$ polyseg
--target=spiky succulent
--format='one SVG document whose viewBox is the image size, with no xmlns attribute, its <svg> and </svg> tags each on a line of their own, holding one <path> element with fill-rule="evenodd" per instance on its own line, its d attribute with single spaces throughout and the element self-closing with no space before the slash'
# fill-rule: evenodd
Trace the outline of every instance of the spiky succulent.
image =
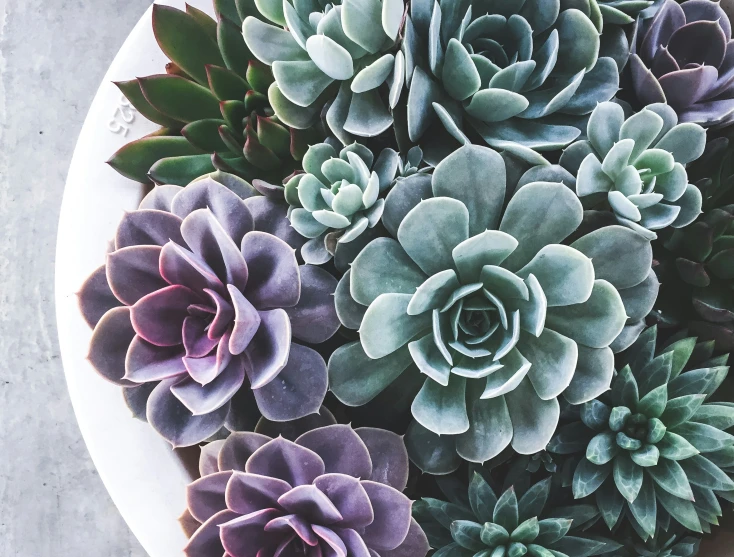
<svg viewBox="0 0 734 557">
<path fill-rule="evenodd" d="M 457 142 L 468 142 L 465 133 L 478 135 L 492 147 L 509 151 L 536 163 L 544 160 L 534 151 L 551 151 L 566 146 L 580 135 L 579 118 L 589 114 L 598 102 L 607 101 L 615 95 L 619 85 L 618 68 L 612 57 L 599 57 L 601 17 L 595 23 L 579 9 L 569 8 L 560 0 L 476 1 L 462 0 L 424 1 L 411 2 L 403 46 L 406 62 L 406 81 L 409 91 L 407 103 L 407 128 L 410 139 L 427 149 L 429 160 L 436 160 Z M 619 57 L 626 58 L 626 53 L 618 52 Z M 456 139 L 451 140 L 442 127 Z"/>
<path fill-rule="evenodd" d="M 654 536 L 659 524 L 663 527 L 672 520 L 695 532 L 710 531 L 710 526 L 717 524 L 722 512 L 718 497 L 731 500 L 734 493 L 734 482 L 731 477 L 734 452 L 734 437 L 725 431 L 734 425 L 734 404 L 723 402 L 705 402 L 721 385 L 729 369 L 712 361 L 711 366 L 687 370 L 687 363 L 696 346 L 695 338 L 682 339 L 664 348 L 655 357 L 657 329 L 653 327 L 646 330 L 624 356 L 628 364 L 620 370 L 613 382 L 611 391 L 580 407 L 580 421 L 571 423 L 561 428 L 548 447 L 551 452 L 563 454 L 583 453 L 573 476 L 573 489 L 575 498 L 584 498 L 593 494 L 604 520 L 610 529 L 626 516 L 644 541 Z"/>
<path fill-rule="evenodd" d="M 688 169 L 689 174 L 703 194 L 703 214 L 690 226 L 672 231 L 662 236 L 663 246 L 654 253 L 657 261 L 656 271 L 663 285 L 660 303 L 653 315 L 661 325 L 685 327 L 702 339 L 716 339 L 718 351 L 727 352 L 734 350 L 734 294 L 731 289 L 731 281 L 734 276 L 732 265 L 734 253 L 734 167 L 734 151 L 730 148 L 728 139 L 722 137 L 709 142 L 705 154 Z"/>
<path fill-rule="evenodd" d="M 244 39 L 252 53 L 262 62 L 272 67 L 275 83 L 270 86 L 268 94 L 271 105 L 279 118 L 293 128 L 302 129 L 312 126 L 320 116 L 325 105 L 329 104 L 326 120 L 332 132 L 346 145 L 354 142 L 354 136 L 373 137 L 387 130 L 393 124 L 393 118 L 382 98 L 382 85 L 390 82 L 390 108 L 394 107 L 404 83 L 404 61 L 398 62 L 395 54 L 397 38 L 403 24 L 404 0 L 259 0 L 256 4 L 260 13 L 245 18 L 243 26 Z"/>
<path fill-rule="evenodd" d="M 153 6 L 153 30 L 158 44 L 171 61 L 166 74 L 149 76 L 116 84 L 140 114 L 163 127 L 159 132 L 125 145 L 109 161 L 112 167 L 125 176 L 134 180 L 184 186 L 197 177 L 217 169 L 242 176 L 246 179 L 260 178 L 281 179 L 294 170 L 310 144 L 324 137 L 318 128 L 305 131 L 289 129 L 274 115 L 267 98 L 267 92 L 273 78 L 270 68 L 256 60 L 248 50 L 240 32 L 241 17 L 238 8 L 246 12 L 254 8 L 253 0 L 236 1 L 224 0 L 214 2 L 218 17 L 217 22 L 204 13 L 188 5 L 185 12 L 158 3 Z"/>
<path fill-rule="evenodd" d="M 358 143 L 354 143 L 338 152 L 329 142 L 310 146 L 303 160 L 304 174 L 295 175 L 285 186 L 285 198 L 291 207 L 289 218 L 294 229 L 303 236 L 310 239 L 303 247 L 301 252 L 306 261 L 318 264 L 328 261 L 335 253 L 339 245 L 353 242 L 369 228 L 373 228 L 380 222 L 384 208 L 384 194 L 393 183 L 399 169 L 400 157 L 393 149 L 384 149 L 376 159 L 369 149 Z"/>
<path fill-rule="evenodd" d="M 682 228 L 694 221 L 701 213 L 702 199 L 700 190 L 689 183 L 685 165 L 697 159 L 705 151 L 706 133 L 700 125 L 689 123 L 678 124 L 676 113 L 668 106 L 663 104 L 651 105 L 625 120 L 623 107 L 615 103 L 601 103 L 593 112 L 588 123 L 588 140 L 579 141 L 566 148 L 559 163 L 576 177 L 576 191 L 587 207 L 610 207 L 619 222 L 652 240 L 658 236 L 654 231 L 669 227 Z"/>
<path fill-rule="evenodd" d="M 89 355 L 91 363 L 103 377 L 126 388 L 135 389 L 133 409 L 145 405 L 148 422 L 175 447 L 197 444 L 218 432 L 225 423 L 237 423 L 239 414 L 250 412 L 255 405 L 268 419 L 285 421 L 316 413 L 327 391 L 327 372 L 322 356 L 311 348 L 292 342 L 292 337 L 314 345 L 330 338 L 339 326 L 332 297 L 337 281 L 327 272 L 315 266 L 298 266 L 293 247 L 269 231 L 286 232 L 285 239 L 293 236 L 282 213 L 264 197 L 254 195 L 246 200 L 209 176 L 184 187 L 159 186 L 143 200 L 138 210 L 126 214 L 120 223 L 107 262 L 88 279 L 80 293 L 81 308 L 93 330 Z M 219 177 L 227 183 L 239 182 L 240 189 L 252 188 L 242 180 Z M 235 404 L 230 403 L 239 392 L 244 399 Z"/>
<path fill-rule="evenodd" d="M 359 340 L 336 349 L 329 362 L 331 389 L 340 400 L 350 406 L 364 405 L 390 386 L 402 373 L 428 376 L 412 402 L 413 423 L 406 438 L 412 458 L 423 470 L 446 473 L 458 467 L 461 458 L 483 463 L 511 444 L 518 453 L 531 454 L 542 450 L 553 434 L 559 418 L 559 394 L 576 405 L 592 399 L 608 389 L 613 371 L 612 343 L 630 344 L 642 328 L 625 326 L 628 316 L 640 321 L 649 311 L 657 293 L 657 282 L 650 268 L 652 253 L 648 240 L 624 227 L 614 225 L 586 234 L 567 246 L 562 243 L 576 232 L 583 219 L 582 206 L 575 194 L 561 183 L 535 182 L 518 188 L 505 210 L 506 170 L 502 156 L 485 147 L 464 146 L 439 164 L 431 177 L 422 174 L 399 182 L 387 197 L 383 223 L 396 238 L 378 238 L 362 249 L 336 290 L 337 311 L 344 326 L 359 330 Z"/>
<path fill-rule="evenodd" d="M 444 557 L 493 557 L 497 556 L 520 557 L 527 554 L 532 557 L 547 557 L 558 555 L 573 557 L 600 555 L 620 546 L 604 540 L 586 537 L 580 530 L 583 525 L 597 515 L 597 511 L 590 505 L 578 505 L 550 510 L 547 505 L 551 491 L 551 478 L 544 480 L 519 493 L 512 487 L 498 496 L 481 476 L 475 472 L 468 489 L 468 496 L 449 502 L 433 499 L 423 499 L 414 505 L 414 515 L 427 534 L 431 547 L 437 550 L 434 555 Z"/>
<path fill-rule="evenodd" d="M 732 80 L 734 60 L 731 42 L 732 34 L 731 24 L 728 17 L 718 2 L 710 0 L 691 0 L 679 4 L 674 0 L 665 0 L 653 18 L 639 22 L 633 40 L 629 68 L 634 95 L 640 106 L 656 103 L 666 103 L 674 109 L 682 122 L 695 122 L 705 126 L 725 127 L 734 122 L 734 84 Z"/>
<path fill-rule="evenodd" d="M 236 433 L 217 445 L 215 459 L 210 451 L 203 452 L 201 463 L 202 478 L 189 485 L 187 491 L 188 511 L 199 524 L 184 551 L 188 557 L 240 557 L 301 555 L 305 557 L 380 555 L 388 557 L 424 557 L 429 549 L 424 533 L 411 517 L 411 501 L 403 494 L 408 478 L 408 459 L 401 438 L 390 431 L 368 428 L 354 429 L 343 425 L 331 425 L 308 431 L 293 441 L 248 432 Z"/>
</svg>

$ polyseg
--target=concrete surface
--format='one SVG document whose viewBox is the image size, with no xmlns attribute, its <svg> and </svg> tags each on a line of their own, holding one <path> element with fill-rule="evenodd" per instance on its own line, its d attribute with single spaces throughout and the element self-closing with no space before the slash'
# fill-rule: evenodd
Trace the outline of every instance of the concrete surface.
<svg viewBox="0 0 734 557">
<path fill-rule="evenodd" d="M 55 242 L 59 209 L 70 158 L 87 109 L 106 69 L 131 28 L 149 4 L 151 0 L 0 0 L 0 557 L 82 557 L 102 555 L 113 557 L 142 557 L 146 556 L 114 507 L 91 462 L 77 426 L 67 392 L 59 355 L 53 302 Z"/>
</svg>

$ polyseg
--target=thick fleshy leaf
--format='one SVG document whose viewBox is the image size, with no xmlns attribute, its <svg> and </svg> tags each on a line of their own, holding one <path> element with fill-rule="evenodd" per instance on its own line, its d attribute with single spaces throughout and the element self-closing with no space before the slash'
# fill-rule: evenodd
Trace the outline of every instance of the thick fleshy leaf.
<svg viewBox="0 0 734 557">
<path fill-rule="evenodd" d="M 404 490 L 408 480 L 408 455 L 402 437 L 386 430 L 364 427 L 355 430 L 367 447 L 372 463 L 372 475 L 366 479 L 388 485 L 400 491 Z"/>
<path fill-rule="evenodd" d="M 340 327 L 334 303 L 334 295 L 337 285 L 336 279 L 328 272 L 318 267 L 311 265 L 300 266 L 300 279 L 301 285 L 300 298 L 295 307 L 285 309 L 289 316 L 294 337 L 305 342 L 316 344 L 323 342 L 332 337 Z"/>
<path fill-rule="evenodd" d="M 549 329 L 545 329 L 539 337 L 527 334 L 522 335 L 518 347 L 523 356 L 531 363 L 528 377 L 537 395 L 543 400 L 550 400 L 555 398 L 563 392 L 569 385 L 576 369 L 578 358 L 578 348 L 575 342 L 568 338 Z"/>
<path fill-rule="evenodd" d="M 406 313 L 412 296 L 408 294 L 382 294 L 369 306 L 365 314 L 360 327 L 360 338 L 363 349 L 370 358 L 379 359 L 389 355 L 404 346 L 413 338 L 430 329 L 432 322 L 431 314 L 412 316 Z"/>
<path fill-rule="evenodd" d="M 522 381 L 518 387 L 505 395 L 513 427 L 513 435 L 512 446 L 514 450 L 521 454 L 533 454 L 543 449 L 549 442 L 556 428 L 560 414 L 559 402 L 555 399 L 545 401 L 539 398 L 530 381 L 526 379 Z"/>
<path fill-rule="evenodd" d="M 431 431 L 440 435 L 456 435 L 466 432 L 470 427 L 466 404 L 466 378 L 452 375 L 447 386 L 440 385 L 431 379 L 427 379 L 423 387 L 414 400 L 412 406 L 412 414 L 419 423 Z"/>
<path fill-rule="evenodd" d="M 399 491 L 387 485 L 365 480 L 361 482 L 370 499 L 376 520 L 366 527 L 362 537 L 369 547 L 379 550 L 392 550 L 399 546 L 406 538 L 411 526 L 411 501 Z"/>
<path fill-rule="evenodd" d="M 548 307 L 559 306 L 566 306 L 586 302 L 591 295 L 595 276 L 594 267 L 590 258 L 571 247 L 554 244 L 546 246 L 540 250 L 528 264 L 518 271 L 518 275 L 526 279 L 532 273 L 542 288 L 545 295 Z"/>
<path fill-rule="evenodd" d="M 368 478 L 372 472 L 372 466 L 370 456 L 366 446 L 358 435 L 350 426 L 340 425 L 333 425 L 307 432 L 296 440 L 296 443 L 313 451 L 321 457 L 325 464 L 326 473 L 334 473 L 350 475 L 356 478 Z M 339 451 L 334 452 L 332 443 L 336 443 L 340 447 Z"/>
<path fill-rule="evenodd" d="M 290 321 L 286 312 L 281 309 L 259 312 L 261 323 L 254 337 L 245 350 L 247 361 L 246 369 L 253 389 L 257 390 L 269 384 L 281 371 L 286 365 L 289 360 L 289 354 L 291 347 L 291 334 Z"/>
<path fill-rule="evenodd" d="M 126 359 L 130 344 L 136 336 L 135 332 L 130 321 L 130 310 L 126 307 L 119 307 L 109 311 L 104 314 L 95 328 L 90 341 L 88 359 L 98 373 L 106 379 L 118 385 L 125 386 L 131 386 L 135 384 L 129 380 L 125 379 L 126 371 Z M 178 370 L 182 365 L 179 361 Z M 176 371 L 170 374 L 175 375 Z"/>
</svg>

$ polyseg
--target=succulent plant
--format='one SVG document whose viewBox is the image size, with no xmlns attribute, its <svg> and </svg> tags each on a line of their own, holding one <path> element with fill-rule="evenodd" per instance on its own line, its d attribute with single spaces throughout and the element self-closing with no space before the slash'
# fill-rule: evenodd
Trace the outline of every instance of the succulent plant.
<svg viewBox="0 0 734 557">
<path fill-rule="evenodd" d="M 122 387 L 146 386 L 141 399 L 135 397 L 134 407 L 145 406 L 148 422 L 174 446 L 188 446 L 204 441 L 241 413 L 256 407 L 267 419 L 283 421 L 303 417 L 318 410 L 327 390 L 327 371 L 322 356 L 313 349 L 291 341 L 292 337 L 314 345 L 329 339 L 339 327 L 332 298 L 337 280 L 317 266 L 298 266 L 293 247 L 269 231 L 291 234 L 284 216 L 267 198 L 255 195 L 245 200 L 209 176 L 186 187 L 159 186 L 143 200 L 138 210 L 124 214 L 105 265 L 93 273 L 82 288 L 80 298 L 81 310 L 94 330 L 88 359 L 103 377 Z M 218 177 L 227 183 L 238 182 L 243 191 L 249 185 L 235 177 Z M 230 405 L 232 398 L 245 391 L 246 401 Z"/>
<path fill-rule="evenodd" d="M 644 10 L 652 6 L 653 0 L 596 0 L 605 24 L 626 25 L 634 22 L 637 16 Z"/>
<path fill-rule="evenodd" d="M 497 556 L 520 557 L 527 554 L 532 557 L 548 557 L 559 555 L 570 557 L 587 557 L 606 553 L 615 546 L 606 540 L 590 538 L 579 532 L 581 526 L 598 513 L 592 506 L 582 505 L 548 510 L 547 505 L 551 491 L 551 478 L 544 480 L 534 485 L 524 492 L 517 492 L 513 486 L 498 496 L 481 476 L 475 472 L 469 486 L 466 501 L 445 502 L 441 500 L 425 498 L 414 505 L 414 515 L 426 533 L 432 548 L 436 549 L 435 557 L 492 557 Z"/>
<path fill-rule="evenodd" d="M 700 190 L 689 183 L 685 166 L 702 155 L 706 142 L 706 132 L 701 126 L 691 123 L 678 124 L 676 113 L 668 106 L 663 104 L 651 105 L 625 120 L 623 107 L 608 101 L 594 109 L 588 124 L 588 140 L 579 141 L 566 148 L 559 163 L 576 177 L 576 191 L 587 207 L 609 206 L 619 222 L 652 240 L 658 236 L 654 231 L 669 227 L 682 228 L 694 221 L 701 214 L 702 198 Z"/>
<path fill-rule="evenodd" d="M 160 131 L 126 145 L 113 155 L 108 163 L 124 176 L 140 182 L 186 185 L 197 177 L 217 169 L 249 179 L 260 178 L 281 179 L 294 170 L 303 156 L 308 145 L 322 139 L 323 135 L 318 127 L 308 130 L 291 130 L 275 117 L 267 99 L 267 91 L 273 80 L 271 69 L 256 60 L 248 50 L 240 32 L 241 19 L 233 0 L 214 1 L 218 17 L 217 22 L 204 13 L 188 5 L 185 12 L 159 4 L 153 6 L 153 30 L 158 44 L 171 61 L 166 74 L 149 76 L 116 84 L 141 115 L 163 127 Z M 254 8 L 253 0 L 237 1 L 238 8 L 246 11 Z"/>
<path fill-rule="evenodd" d="M 643 540 L 654 537 L 659 524 L 665 529 L 671 520 L 694 532 L 708 532 L 722 514 L 718 496 L 731 501 L 734 491 L 733 470 L 734 437 L 725 431 L 734 425 L 734 404 L 723 402 L 705 402 L 717 389 L 728 373 L 728 367 L 711 362 L 711 367 L 688 369 L 687 364 L 696 344 L 695 338 L 684 338 L 664 348 L 655 357 L 657 330 L 654 326 L 646 330 L 624 356 L 627 365 L 620 370 L 613 382 L 611 391 L 580 407 L 580 420 L 561 427 L 547 449 L 558 454 L 583 453 L 573 476 L 573 495 L 579 499 L 593 495 L 604 520 L 611 530 L 625 516 Z"/>
<path fill-rule="evenodd" d="M 656 103 L 666 103 L 676 111 L 681 122 L 694 122 L 707 127 L 727 127 L 734 119 L 734 86 L 732 79 L 734 64 L 731 48 L 731 25 L 729 19 L 719 3 L 711 0 L 691 0 L 679 4 L 673 0 L 665 0 L 653 18 L 639 22 L 632 43 L 632 52 L 629 62 L 629 70 L 634 96 L 640 106 Z"/>
<path fill-rule="evenodd" d="M 624 550 L 620 552 L 619 557 L 695 557 L 698 555 L 701 542 L 700 537 L 692 536 L 687 533 L 667 532 L 661 530 L 652 538 L 646 542 L 641 542 L 637 540 L 627 545 Z"/>
<path fill-rule="evenodd" d="M 407 129 L 410 140 L 421 144 L 431 162 L 444 154 L 452 142 L 467 143 L 463 121 L 491 147 L 506 150 L 537 164 L 545 161 L 537 152 L 556 150 L 569 144 L 581 134 L 583 117 L 589 114 L 599 102 L 607 101 L 615 95 L 619 85 L 618 67 L 611 55 L 626 60 L 627 46 L 611 47 L 610 56 L 599 57 L 602 21 L 597 4 L 594 16 L 589 3 L 575 2 L 571 9 L 559 0 L 520 0 L 516 2 L 453 0 L 411 2 L 403 46 L 406 64 L 406 81 L 409 91 L 407 102 Z M 451 140 L 443 127 L 456 139 Z"/>
<path fill-rule="evenodd" d="M 653 316 L 661 326 L 683 326 L 702 339 L 715 339 L 718 351 L 727 352 L 734 350 L 734 294 L 731 289 L 733 244 L 734 236 L 734 166 L 734 153 L 727 138 L 721 137 L 708 142 L 705 154 L 688 169 L 689 175 L 703 194 L 703 213 L 696 222 L 685 228 L 673 230 L 661 237 L 663 246 L 655 252 L 656 271 L 663 285 L 660 302 Z"/>
<path fill-rule="evenodd" d="M 503 211 L 506 189 L 506 166 L 501 156 L 487 147 L 464 146 L 439 163 L 432 176 L 421 175 L 398 182 L 387 197 L 383 224 L 397 238 L 376 238 L 359 253 L 336 290 L 337 313 L 345 327 L 359 330 L 359 341 L 339 347 L 329 360 L 330 386 L 337 398 L 351 407 L 366 404 L 404 373 L 428 376 L 412 402 L 413 423 L 406 439 L 412 459 L 425 471 L 444 474 L 456 469 L 462 459 L 481 463 L 497 455 L 510 444 L 519 453 L 532 454 L 543 449 L 552 436 L 559 419 L 559 394 L 576 405 L 592 399 L 608 389 L 614 368 L 612 342 L 618 349 L 630 344 L 642 329 L 637 323 L 627 328 L 628 317 L 639 321 L 650 311 L 659 287 L 651 270 L 652 250 L 647 240 L 623 226 L 610 226 L 582 236 L 569 245 L 562 244 L 582 224 L 583 210 L 577 196 L 562 183 L 534 182 L 519 188 Z"/>
<path fill-rule="evenodd" d="M 405 9 L 403 0 L 306 0 L 259 0 L 256 5 L 260 13 L 245 18 L 243 28 L 244 41 L 256 58 L 272 68 L 275 81 L 267 91 L 270 103 L 279 119 L 294 128 L 301 129 L 311 127 L 320 116 L 325 105 L 329 104 L 326 120 L 333 134 L 346 145 L 354 142 L 354 136 L 371 137 L 379 135 L 392 125 L 393 119 L 382 98 L 380 89 L 386 82 L 390 83 L 390 108 L 394 108 L 403 85 L 404 61 L 395 52 Z"/>
<path fill-rule="evenodd" d="M 302 555 L 306 557 L 379 555 L 387 557 L 425 557 L 429 548 L 424 533 L 411 517 L 411 501 L 403 494 L 408 478 L 408 460 L 402 439 L 394 433 L 372 428 L 353 429 L 343 425 L 330 425 L 309 431 L 294 441 L 246 432 L 234 433 L 212 451 L 203 452 L 200 466 L 202 477 L 187 487 L 188 511 L 199 524 L 183 553 L 189 557 L 238 557 Z"/>
<path fill-rule="evenodd" d="M 384 207 L 384 194 L 393 183 L 399 169 L 400 157 L 393 149 L 384 149 L 376 160 L 369 149 L 356 142 L 338 152 L 329 142 L 310 146 L 303 160 L 304 174 L 296 174 L 285 186 L 285 198 L 291 207 L 289 218 L 294 229 L 303 236 L 310 239 L 301 250 L 305 261 L 317 264 L 326 263 L 334 254 L 338 245 L 352 242 L 369 228 L 374 228 L 380 221 Z"/>
</svg>

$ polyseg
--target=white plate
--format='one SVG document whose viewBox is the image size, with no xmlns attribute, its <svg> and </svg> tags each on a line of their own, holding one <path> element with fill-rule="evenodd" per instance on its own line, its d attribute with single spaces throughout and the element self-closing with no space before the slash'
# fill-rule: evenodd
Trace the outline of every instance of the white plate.
<svg viewBox="0 0 734 557">
<path fill-rule="evenodd" d="M 192 479 L 175 453 L 148 425 L 132 418 L 123 400 L 120 388 L 100 378 L 86 359 L 91 332 L 79 312 L 76 294 L 88 274 L 104 263 L 108 244 L 124 211 L 136 208 L 142 196 L 142 187 L 118 174 L 105 163 L 115 151 L 128 142 L 148 134 L 158 127 L 138 114 L 131 113 L 123 96 L 112 82 L 163 72 L 166 61 L 152 34 L 150 8 L 131 32 L 108 71 L 95 97 L 82 129 L 70 167 L 61 209 L 56 259 L 56 308 L 62 359 L 69 390 L 78 422 L 90 454 L 108 491 L 130 528 L 151 557 L 181 556 L 186 540 L 177 520 L 185 508 L 184 486 Z M 193 6 L 211 13 L 211 0 L 187 0 Z M 160 2 L 184 9 L 184 0 L 167 0 Z"/>
</svg>

